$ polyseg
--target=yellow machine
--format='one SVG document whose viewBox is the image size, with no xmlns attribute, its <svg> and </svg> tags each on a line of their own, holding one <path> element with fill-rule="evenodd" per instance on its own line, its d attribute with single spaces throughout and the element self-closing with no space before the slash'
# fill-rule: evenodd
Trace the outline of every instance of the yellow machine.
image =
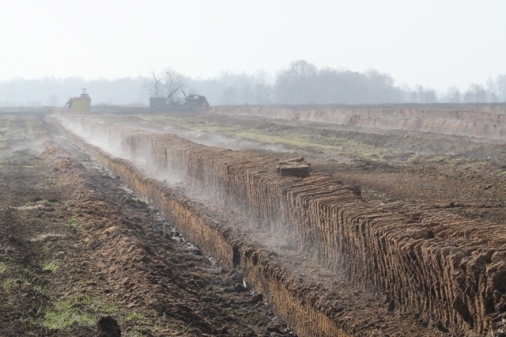
<svg viewBox="0 0 506 337">
<path fill-rule="evenodd" d="M 87 93 L 87 89 L 83 87 L 81 96 L 79 97 L 70 98 L 68 102 L 64 106 L 68 108 L 79 112 L 90 112 L 91 110 L 91 99 Z"/>
</svg>

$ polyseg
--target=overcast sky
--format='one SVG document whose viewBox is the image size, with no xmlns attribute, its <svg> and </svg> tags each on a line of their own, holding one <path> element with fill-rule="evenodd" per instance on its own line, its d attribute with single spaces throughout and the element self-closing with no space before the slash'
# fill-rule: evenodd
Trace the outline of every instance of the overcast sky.
<svg viewBox="0 0 506 337">
<path fill-rule="evenodd" d="M 341 67 L 360 72 L 372 68 L 388 73 L 400 84 L 422 84 L 444 91 L 452 84 L 464 89 L 472 82 L 485 83 L 487 78 L 506 73 L 506 0 L 372 0 L 368 1 L 232 0 L 171 1 L 167 0 L 0 0 L 0 81 L 15 77 L 36 78 L 51 75 L 56 77 L 81 76 L 87 79 L 147 75 L 151 69 L 159 70 L 169 65 L 187 76 L 204 78 L 218 76 L 223 71 L 254 73 L 261 69 L 272 75 L 295 60 L 304 59 L 320 67 Z"/>
</svg>

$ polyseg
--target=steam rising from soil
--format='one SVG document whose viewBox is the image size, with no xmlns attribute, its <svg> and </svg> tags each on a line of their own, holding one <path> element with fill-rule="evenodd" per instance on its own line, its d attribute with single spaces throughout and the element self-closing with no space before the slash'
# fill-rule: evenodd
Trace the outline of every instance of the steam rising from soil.
<svg viewBox="0 0 506 337">
<path fill-rule="evenodd" d="M 172 167 L 160 167 L 154 155 L 153 144 L 148 141 L 137 141 L 135 145 L 122 143 L 121 134 L 129 131 L 136 132 L 140 130 L 149 130 L 149 133 L 153 133 L 153 128 L 140 126 L 133 128 L 131 124 L 123 122 L 114 123 L 114 127 L 106 122 L 94 119 L 92 122 L 84 117 L 68 116 L 61 114 L 55 116 L 63 126 L 92 145 L 96 146 L 115 157 L 130 161 L 148 177 L 161 181 L 182 192 L 192 199 L 209 205 L 217 204 L 221 207 L 225 207 L 230 216 L 250 222 L 246 216 L 247 212 L 239 208 L 229 209 L 222 195 L 223 191 L 218 190 L 213 193 L 197 187 L 189 181 L 186 174 Z M 243 149 L 255 147 L 257 143 L 246 141 L 237 141 L 231 138 L 207 133 L 202 133 L 171 127 L 163 128 L 183 138 L 191 140 L 200 140 L 196 143 L 208 145 L 220 145 L 225 148 Z M 272 225 L 269 238 L 264 244 L 290 250 L 295 249 L 296 244 L 277 231 L 280 226 Z M 270 149 L 292 151 L 274 145 Z M 121 131 L 115 127 L 119 124 L 124 124 L 128 126 L 120 126 Z M 161 132 L 158 128 L 155 132 Z M 98 125 L 100 127 L 92 127 Z"/>
</svg>

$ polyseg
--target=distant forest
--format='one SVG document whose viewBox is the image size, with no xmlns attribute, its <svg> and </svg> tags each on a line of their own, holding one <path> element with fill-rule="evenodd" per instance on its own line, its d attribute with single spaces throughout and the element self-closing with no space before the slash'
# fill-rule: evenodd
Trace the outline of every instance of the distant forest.
<svg viewBox="0 0 506 337">
<path fill-rule="evenodd" d="M 87 88 L 94 105 L 127 105 L 148 104 L 150 96 L 164 96 L 180 87 L 187 93 L 196 93 L 206 96 L 211 105 L 215 105 L 334 104 L 424 103 L 461 103 L 506 102 L 506 75 L 500 75 L 494 79 L 490 78 L 486 84 L 471 84 L 465 92 L 451 86 L 446 92 L 438 92 L 428 87 L 416 86 L 412 88 L 406 85 L 398 86 L 390 75 L 374 70 L 369 70 L 363 73 L 342 69 L 325 67 L 320 69 L 306 61 L 300 60 L 291 63 L 288 68 L 279 71 L 273 80 L 269 80 L 266 74 L 261 72 L 254 75 L 225 73 L 216 78 L 198 79 L 187 77 L 171 68 L 158 72 L 152 71 L 149 76 L 133 78 L 84 80 L 78 77 L 59 79 L 52 77 L 30 80 L 18 78 L 0 82 L 0 106 L 63 106 L 69 97 L 79 96 L 82 88 Z M 179 90 L 176 95 L 181 95 Z"/>
</svg>

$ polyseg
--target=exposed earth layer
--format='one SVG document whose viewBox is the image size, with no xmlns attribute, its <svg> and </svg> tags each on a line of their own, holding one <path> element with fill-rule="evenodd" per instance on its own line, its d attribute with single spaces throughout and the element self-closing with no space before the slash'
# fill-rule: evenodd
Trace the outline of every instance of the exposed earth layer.
<svg viewBox="0 0 506 337">
<path fill-rule="evenodd" d="M 121 328 L 123 335 L 140 336 L 259 336 L 402 336 L 502 336 L 506 317 L 506 242 L 504 198 L 506 163 L 502 114 L 505 106 L 443 106 L 251 108 L 225 107 L 182 113 L 120 108 L 84 115 L 61 111 L 45 114 L 3 114 L 0 130 L 0 182 L 1 186 L 0 271 L 4 318 L 0 323 L 10 335 L 88 335 Z M 280 176 L 280 163 L 294 163 L 286 159 L 304 156 L 304 171 L 310 161 L 311 175 Z"/>
</svg>

